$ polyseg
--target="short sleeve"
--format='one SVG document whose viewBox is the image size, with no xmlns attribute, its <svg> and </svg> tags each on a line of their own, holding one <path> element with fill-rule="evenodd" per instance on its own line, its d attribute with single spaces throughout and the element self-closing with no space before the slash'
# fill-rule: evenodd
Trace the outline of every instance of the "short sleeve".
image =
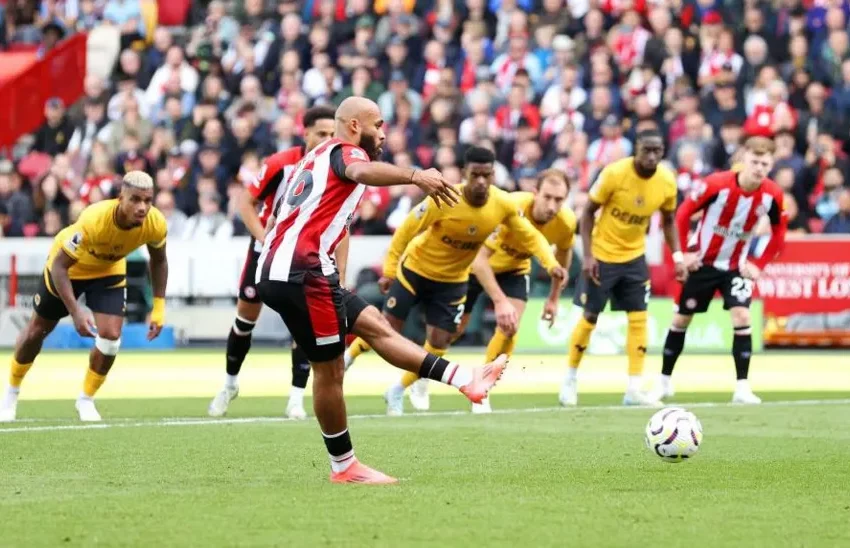
<svg viewBox="0 0 850 548">
<path fill-rule="evenodd" d="M 767 214 L 769 218 L 771 226 L 776 226 L 781 224 L 783 217 L 787 217 L 787 213 L 784 204 L 784 194 L 780 191 L 773 193 L 771 206 Z"/>
<path fill-rule="evenodd" d="M 661 206 L 661 211 L 668 213 L 674 213 L 677 207 L 677 188 L 675 182 L 668 182 L 665 186 L 665 195 L 664 200 Z"/>
<path fill-rule="evenodd" d="M 577 220 L 574 213 L 568 210 L 562 213 L 564 216 L 564 224 L 566 225 L 566 229 L 562 234 L 560 239 L 557 243 L 557 248 L 561 250 L 568 250 L 572 248 L 574 242 L 574 238 L 577 230 Z"/>
<path fill-rule="evenodd" d="M 337 177 L 345 181 L 355 183 L 345 175 L 346 168 L 357 163 L 368 163 L 370 160 L 364 150 L 359 147 L 345 143 L 332 150 L 330 157 L 330 162 L 331 168 Z"/>
<path fill-rule="evenodd" d="M 283 174 L 283 170 L 273 164 L 267 159 L 262 165 L 260 170 L 252 182 L 247 188 L 252 197 L 258 200 L 262 199 L 276 188 L 281 181 Z"/>
<path fill-rule="evenodd" d="M 591 188 L 588 198 L 597 204 L 602 205 L 608 202 L 616 186 L 616 178 L 610 167 L 607 167 L 602 170 Z"/>
<path fill-rule="evenodd" d="M 155 209 L 153 222 L 151 228 L 151 233 L 146 243 L 150 247 L 154 249 L 160 249 L 166 244 L 167 234 L 167 223 L 161 213 Z"/>
</svg>

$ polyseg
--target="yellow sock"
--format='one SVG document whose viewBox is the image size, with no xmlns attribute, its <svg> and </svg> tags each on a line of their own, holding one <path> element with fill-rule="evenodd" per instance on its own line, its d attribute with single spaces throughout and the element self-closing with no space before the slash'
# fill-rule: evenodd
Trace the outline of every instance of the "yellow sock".
<svg viewBox="0 0 850 548">
<path fill-rule="evenodd" d="M 95 372 L 88 368 L 84 381 L 83 392 L 87 397 L 92 398 L 100 388 L 106 379 L 106 375 L 102 375 Z"/>
<path fill-rule="evenodd" d="M 571 336 L 570 342 L 568 364 L 572 368 L 578 368 L 582 359 L 583 355 L 589 344 L 590 338 L 596 324 L 588 322 L 582 315 L 579 320 L 574 329 Z"/>
<path fill-rule="evenodd" d="M 499 330 L 497 328 L 488 344 L 485 357 L 485 362 L 490 362 L 496 359 L 501 354 L 511 355 L 516 345 L 516 335 L 509 337 Z"/>
<path fill-rule="evenodd" d="M 13 356 L 11 362 L 9 384 L 11 387 L 18 388 L 20 387 L 24 378 L 31 367 L 32 367 L 33 363 L 20 364 Z"/>
<path fill-rule="evenodd" d="M 647 311 L 628 312 L 627 348 L 628 362 L 628 372 L 629 376 L 640 376 L 643 372 L 645 357 L 647 350 Z"/>
<path fill-rule="evenodd" d="M 352 359 L 356 359 L 361 353 L 367 352 L 371 350 L 371 347 L 364 339 L 357 337 L 351 344 L 348 349 L 348 351 Z"/>
</svg>

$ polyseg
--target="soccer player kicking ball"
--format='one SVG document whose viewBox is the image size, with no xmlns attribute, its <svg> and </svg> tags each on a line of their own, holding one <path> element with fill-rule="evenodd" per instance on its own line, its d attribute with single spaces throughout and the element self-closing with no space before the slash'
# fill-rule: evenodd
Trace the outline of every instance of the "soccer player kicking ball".
<svg viewBox="0 0 850 548">
<path fill-rule="evenodd" d="M 331 461 L 331 481 L 338 483 L 393 483 L 397 480 L 361 464 L 355 457 L 348 428 L 343 389 L 344 363 L 344 336 L 350 331 L 361 337 L 392 365 L 453 386 L 473 402 L 481 402 L 505 370 L 507 358 L 503 356 L 485 366 L 473 369 L 465 368 L 427 352 L 395 331 L 376 309 L 340 286 L 336 265 L 332 257 L 337 246 L 344 236 L 365 189 L 364 185 L 381 186 L 416 184 L 437 203 L 442 202 L 445 208 L 458 202 L 458 192 L 435 170 L 411 170 L 373 161 L 382 155 L 381 145 L 385 139 L 379 109 L 375 103 L 362 97 L 351 97 L 342 102 L 336 112 L 335 136 L 308 153 L 285 183 L 285 193 L 276 204 L 275 223 L 265 239 L 257 270 L 257 290 L 264 303 L 279 313 L 296 343 L 307 355 L 313 370 L 313 405 Z"/>
<path fill-rule="evenodd" d="M 783 192 L 777 184 L 766 177 L 772 168 L 774 145 L 772 140 L 762 137 L 751 137 L 745 143 L 741 170 L 719 172 L 708 177 L 691 191 L 679 210 L 676 219 L 682 246 L 688 250 L 687 257 L 695 270 L 683 285 L 676 301 L 676 311 L 665 341 L 662 372 L 654 393 L 658 397 L 672 397 L 674 393 L 671 376 L 677 360 L 684 347 L 686 331 L 694 315 L 706 312 L 716 292 L 722 295 L 725 310 L 729 310 L 734 331 L 732 351 L 737 377 L 732 403 L 757 404 L 762 402 L 752 391 L 747 381 L 752 350 L 750 306 L 754 282 L 768 263 L 777 256 L 783 246 L 787 227 L 787 216 L 783 207 Z M 764 214 L 769 218 L 772 230 L 768 243 L 760 257 L 750 258 L 750 242 L 755 225 Z M 700 211 L 702 216 L 689 242 L 687 238 L 691 218 Z"/>
<path fill-rule="evenodd" d="M 624 405 L 660 405 L 659 401 L 641 391 L 641 381 L 647 345 L 647 306 L 650 296 L 649 273 L 644 254 L 646 235 L 651 217 L 658 210 L 662 213 L 665 240 L 673 252 L 677 280 L 684 281 L 688 274 L 676 231 L 675 218 L 677 186 L 674 174 L 668 169 L 658 165 L 664 154 L 663 139 L 657 131 L 649 130 L 637 134 L 635 156 L 620 160 L 605 167 L 591 189 L 588 202 L 580 219 L 584 258 L 582 273 L 575 295 L 575 304 L 585 309 L 571 336 L 568 363 L 569 367 L 559 395 L 561 406 L 577 405 L 577 372 L 598 317 L 610 297 L 613 311 L 626 311 L 628 320 L 627 342 L 628 368 L 628 384 L 623 400 Z"/>
<path fill-rule="evenodd" d="M 549 244 L 541 233 L 523 216 L 509 194 L 493 186 L 495 157 L 490 150 L 472 146 L 465 155 L 465 183 L 460 186 L 461 202 L 451 208 L 439 208 L 433 200 L 427 199 L 411 212 L 394 234 L 383 267 L 383 276 L 379 283 L 386 297 L 383 315 L 397 331 L 401 331 L 412 308 L 420 301 L 425 308 L 426 324 L 426 352 L 442 357 L 447 351 L 466 309 L 467 284 L 471 264 L 486 240 L 499 225 L 503 224 L 539 258 L 546 269 L 558 280 L 566 278 L 566 271 L 559 266 Z M 386 391 L 387 414 L 397 416 L 403 414 L 404 390 L 420 378 L 414 371 L 406 373 Z M 426 378 L 416 385 L 424 388 L 418 398 L 411 392 L 411 401 L 416 409 L 425 410 L 429 407 Z M 368 345 L 359 340 L 354 340 L 349 351 L 348 365 L 353 360 L 352 349 L 365 349 Z"/>
<path fill-rule="evenodd" d="M 0 422 L 15 420 L 21 383 L 40 352 L 44 340 L 63 317 L 70 315 L 80 336 L 95 338 L 82 391 L 75 404 L 81 421 L 101 421 L 93 399 L 113 364 L 119 349 L 126 299 L 126 256 L 143 244 L 148 246 L 154 298 L 148 335 L 148 341 L 158 337 L 164 322 L 165 297 L 168 269 L 165 249 L 167 226 L 164 216 L 153 205 L 153 181 L 149 175 L 140 171 L 131 171 L 124 176 L 119 198 L 90 205 L 81 214 L 77 222 L 59 232 L 56 236 L 45 266 L 44 274 L 34 298 L 34 311 L 30 320 L 19 336 L 11 364 L 10 380 L 0 407 Z M 93 316 L 77 303 L 77 299 L 84 294 Z"/>
<path fill-rule="evenodd" d="M 531 257 L 528 240 L 502 224 L 490 237 L 480 249 L 472 265 L 464 313 L 456 338 L 462 335 L 469 321 L 471 311 L 482 292 L 486 292 L 493 302 L 497 321 L 497 328 L 488 344 L 485 360 L 490 360 L 501 354 L 511 356 L 516 344 L 516 332 L 527 302 L 530 283 Z M 517 208 L 546 239 L 548 243 L 555 246 L 555 258 L 568 273 L 572 258 L 572 246 L 577 223 L 575 215 L 565 204 L 570 188 L 569 180 L 564 172 L 552 168 L 539 173 L 536 192 L 514 192 L 509 195 Z M 544 306 L 542 317 L 551 327 L 557 315 L 560 294 L 568 281 L 567 275 L 551 284 L 550 293 Z M 472 405 L 472 413 L 487 413 L 492 410 L 488 398 L 481 403 Z"/>
<path fill-rule="evenodd" d="M 247 255 L 240 279 L 235 321 L 228 336 L 226 348 L 226 374 L 224 386 L 209 404 L 208 415 L 215 417 L 225 416 L 230 403 L 237 398 L 239 392 L 238 377 L 245 359 L 251 347 L 252 333 L 262 309 L 262 303 L 256 291 L 255 280 L 256 269 L 266 232 L 266 227 L 276 201 L 284 190 L 283 182 L 306 153 L 334 135 L 334 109 L 320 106 L 309 109 L 304 116 L 304 132 L 305 146 L 294 147 L 271 155 L 264 162 L 254 184 L 248 186 L 240 204 L 240 213 L 251 234 Z M 292 386 L 286 412 L 287 417 L 303 420 L 307 416 L 303 406 L 303 396 L 309 376 L 309 363 L 303 351 L 295 345 L 292 350 Z M 261 202 L 262 206 L 259 214 L 256 208 Z"/>
</svg>

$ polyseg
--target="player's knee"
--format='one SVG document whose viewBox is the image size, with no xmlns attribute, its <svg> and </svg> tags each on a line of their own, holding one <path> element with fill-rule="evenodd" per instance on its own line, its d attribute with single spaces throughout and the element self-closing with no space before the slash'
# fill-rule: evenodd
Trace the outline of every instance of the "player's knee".
<svg viewBox="0 0 850 548">
<path fill-rule="evenodd" d="M 311 365 L 314 377 L 314 382 L 320 385 L 333 384 L 342 384 L 344 376 L 344 363 L 342 359 L 342 354 L 336 359 L 323 362 L 317 362 Z"/>
<path fill-rule="evenodd" d="M 253 326 L 258 320 L 262 307 L 262 303 L 255 303 L 239 300 L 237 304 L 237 318 L 252 325 Z"/>
<path fill-rule="evenodd" d="M 674 314 L 672 325 L 676 328 L 680 330 L 684 330 L 688 328 L 694 316 L 688 315 L 678 314 Z"/>
<path fill-rule="evenodd" d="M 585 310 L 583 314 L 584 319 L 588 322 L 595 325 L 597 322 L 598 318 L 598 314 L 596 313 Z"/>
<path fill-rule="evenodd" d="M 750 326 L 751 321 L 749 309 L 742 307 L 735 307 L 730 310 L 732 321 L 734 327 L 743 327 Z"/>
<path fill-rule="evenodd" d="M 453 335 L 453 333 L 441 330 L 433 330 L 427 337 L 427 341 L 432 347 L 440 349 L 447 349 L 450 345 Z"/>
<path fill-rule="evenodd" d="M 102 355 L 109 356 L 117 356 L 121 342 L 120 336 L 113 336 L 116 334 L 105 331 L 98 334 L 95 340 L 95 346 Z"/>
</svg>

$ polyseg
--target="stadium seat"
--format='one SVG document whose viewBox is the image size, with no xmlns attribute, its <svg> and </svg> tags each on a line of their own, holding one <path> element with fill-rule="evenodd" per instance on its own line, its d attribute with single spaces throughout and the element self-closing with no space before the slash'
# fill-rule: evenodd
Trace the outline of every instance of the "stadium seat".
<svg viewBox="0 0 850 548">
<path fill-rule="evenodd" d="M 160 25 L 167 26 L 181 26 L 185 25 L 191 5 L 191 0 L 155 0 L 158 7 L 158 21 Z"/>
</svg>

